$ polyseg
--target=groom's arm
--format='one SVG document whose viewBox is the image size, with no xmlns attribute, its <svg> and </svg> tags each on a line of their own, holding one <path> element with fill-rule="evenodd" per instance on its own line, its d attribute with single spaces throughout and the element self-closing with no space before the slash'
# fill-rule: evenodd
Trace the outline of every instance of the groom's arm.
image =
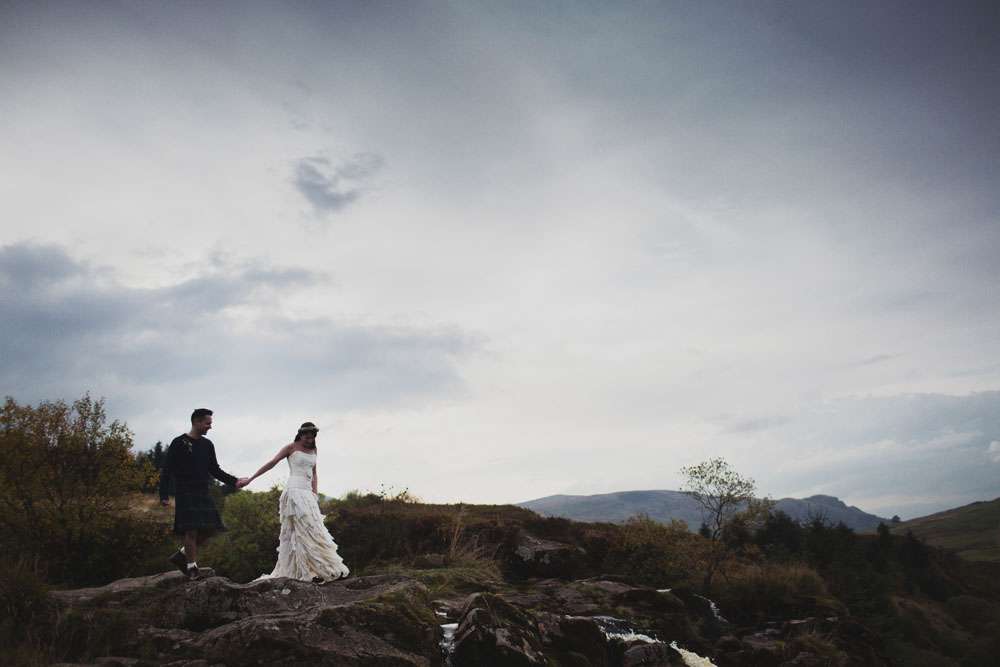
<svg viewBox="0 0 1000 667">
<path fill-rule="evenodd" d="M 169 503 L 169 491 L 170 479 L 173 473 L 172 469 L 173 459 L 177 449 L 172 441 L 167 449 L 160 475 L 159 488 L 159 494 L 161 503 L 165 504 Z"/>
<path fill-rule="evenodd" d="M 214 445 L 210 445 L 211 449 L 210 450 L 209 471 L 212 475 L 214 477 L 225 484 L 231 486 L 235 486 L 238 481 L 236 477 L 222 470 L 217 461 Z"/>
</svg>

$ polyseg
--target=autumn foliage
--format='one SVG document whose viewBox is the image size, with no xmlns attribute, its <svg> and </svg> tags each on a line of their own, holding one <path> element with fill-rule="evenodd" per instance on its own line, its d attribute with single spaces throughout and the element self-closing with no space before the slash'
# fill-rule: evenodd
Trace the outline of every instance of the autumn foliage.
<svg viewBox="0 0 1000 667">
<path fill-rule="evenodd" d="M 70 404 L 60 401 L 23 405 L 8 397 L 0 412 L 0 544 L 8 554 L 16 554 L 52 582 L 72 584 L 104 583 L 110 578 L 142 571 L 152 549 L 163 544 L 166 534 L 165 526 L 142 519 L 129 512 L 129 495 L 140 489 L 150 472 L 136 464 L 131 431 L 121 421 L 108 421 L 103 402 L 86 395 Z"/>
</svg>

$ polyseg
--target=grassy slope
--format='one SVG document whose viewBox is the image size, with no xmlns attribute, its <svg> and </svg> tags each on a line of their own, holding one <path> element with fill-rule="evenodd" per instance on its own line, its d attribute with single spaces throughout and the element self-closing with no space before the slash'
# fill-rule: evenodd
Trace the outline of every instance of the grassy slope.
<svg viewBox="0 0 1000 667">
<path fill-rule="evenodd" d="M 954 551 L 967 560 L 1000 562 L 1000 498 L 991 501 L 979 502 L 911 520 L 892 526 L 892 531 L 900 535 L 911 529 L 914 534 L 931 545 L 942 547 Z"/>
<path fill-rule="evenodd" d="M 129 502 L 129 506 L 134 513 L 153 519 L 161 523 L 169 524 L 173 523 L 173 498 L 169 507 L 161 507 L 158 495 L 152 494 L 135 493 L 131 495 Z"/>
</svg>

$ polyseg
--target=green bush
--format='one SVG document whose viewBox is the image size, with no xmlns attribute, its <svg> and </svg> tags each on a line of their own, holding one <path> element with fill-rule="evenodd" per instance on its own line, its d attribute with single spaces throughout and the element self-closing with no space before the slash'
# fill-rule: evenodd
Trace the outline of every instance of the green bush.
<svg viewBox="0 0 1000 667">
<path fill-rule="evenodd" d="M 50 630 L 55 618 L 56 604 L 49 594 L 48 586 L 42 581 L 36 568 L 22 560 L 13 562 L 0 570 L 0 664 L 20 664 L 35 665 L 48 664 L 47 648 L 50 643 Z"/>
<path fill-rule="evenodd" d="M 691 585 L 698 580 L 698 575 L 705 560 L 705 549 L 709 541 L 698 535 L 690 533 L 683 522 L 675 521 L 665 525 L 644 516 L 637 516 L 628 520 L 610 540 L 605 557 L 606 569 L 629 577 L 637 583 L 657 587 Z"/>
<path fill-rule="evenodd" d="M 822 577 L 812 567 L 799 563 L 738 564 L 729 568 L 724 577 L 717 582 L 716 602 L 736 617 L 729 620 L 757 623 L 792 616 L 829 614 L 841 610 L 841 606 L 829 593 Z"/>
<path fill-rule="evenodd" d="M 141 487 L 143 479 L 132 451 L 132 435 L 125 424 L 107 419 L 102 401 L 85 396 L 69 405 L 61 401 L 22 406 L 9 397 L 0 408 L 0 547 L 7 553 L 21 554 L 38 564 L 47 581 L 76 585 L 100 583 L 134 573 L 157 544 L 157 530 L 128 515 L 130 496 Z"/>
<path fill-rule="evenodd" d="M 204 545 L 198 556 L 199 564 L 214 568 L 217 573 L 238 582 L 249 582 L 264 573 L 270 573 L 275 566 L 280 532 L 279 501 L 281 489 L 274 487 L 266 492 L 256 492 L 243 491 L 227 496 L 222 512 L 223 520 L 228 530 L 221 533 Z"/>
</svg>

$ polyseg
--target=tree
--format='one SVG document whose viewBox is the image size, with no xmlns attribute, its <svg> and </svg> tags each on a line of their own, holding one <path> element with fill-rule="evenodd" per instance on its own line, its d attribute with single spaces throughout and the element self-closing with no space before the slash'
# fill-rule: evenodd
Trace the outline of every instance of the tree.
<svg viewBox="0 0 1000 667">
<path fill-rule="evenodd" d="M 739 543 L 722 539 L 727 530 L 738 518 L 741 523 L 749 525 L 768 515 L 772 502 L 765 500 L 759 500 L 755 498 L 756 486 L 754 479 L 741 476 L 723 458 L 714 458 L 696 465 L 681 468 L 680 472 L 686 478 L 681 490 L 696 501 L 702 510 L 704 528 L 702 532 L 712 543 L 712 552 L 707 561 L 703 585 L 706 592 L 710 589 L 715 573 L 728 557 Z"/>
<path fill-rule="evenodd" d="M 61 401 L 40 403 L 36 406 L 19 404 L 8 396 L 0 412 L 0 540 L 8 553 L 15 553 L 47 565 L 51 577 L 57 580 L 68 580 L 96 572 L 123 553 L 108 557 L 99 545 L 116 536 L 127 535 L 118 525 L 126 514 L 129 494 L 137 490 L 142 482 L 141 473 L 132 454 L 132 434 L 124 423 L 107 420 L 103 402 L 86 395 L 70 404 Z"/>
<path fill-rule="evenodd" d="M 144 452 L 140 452 L 135 455 L 135 463 L 140 475 L 140 490 L 144 493 L 153 493 L 157 491 L 159 483 L 160 473 L 164 462 L 165 454 L 162 444 L 159 440 L 150 450 Z"/>
<path fill-rule="evenodd" d="M 768 555 L 772 560 L 786 560 L 798 556 L 802 550 L 803 532 L 801 525 L 786 513 L 779 510 L 769 513 L 755 536 L 755 541 Z"/>
<path fill-rule="evenodd" d="M 753 479 L 740 476 L 723 458 L 714 458 L 694 466 L 683 467 L 680 472 L 687 478 L 681 490 L 694 499 L 702 509 L 703 523 L 708 528 L 708 537 L 713 540 L 719 540 L 725 526 L 737 513 L 746 508 L 747 504 L 755 499 L 756 486 Z"/>
</svg>

